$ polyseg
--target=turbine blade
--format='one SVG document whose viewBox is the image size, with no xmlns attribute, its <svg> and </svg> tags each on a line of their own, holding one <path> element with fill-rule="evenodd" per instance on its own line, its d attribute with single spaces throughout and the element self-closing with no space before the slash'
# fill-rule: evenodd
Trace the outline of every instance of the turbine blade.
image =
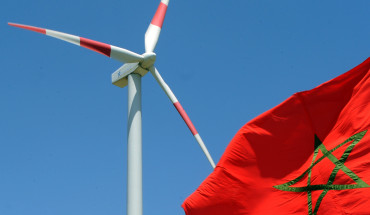
<svg viewBox="0 0 370 215">
<path fill-rule="evenodd" d="M 155 14 L 145 34 L 145 51 L 148 52 L 153 52 L 157 43 L 160 33 L 164 20 L 169 2 L 169 0 L 161 0 L 161 1 Z"/>
<path fill-rule="evenodd" d="M 215 164 L 203 141 L 194 126 L 187 114 L 181 105 L 172 91 L 162 78 L 157 69 L 153 66 L 150 69 L 150 71 L 159 84 L 173 104 L 178 112 L 181 116 L 190 130 L 206 156 L 212 167 L 215 168 Z"/>
<path fill-rule="evenodd" d="M 41 28 L 20 24 L 12 23 L 7 24 L 14 27 L 22 28 L 28 30 L 33 31 L 63 40 L 67 42 L 87 48 L 94 51 L 112 58 L 125 63 L 141 62 L 144 58 L 140 55 L 125 49 L 111 45 L 96 41 L 81 37 L 52 30 Z"/>
</svg>

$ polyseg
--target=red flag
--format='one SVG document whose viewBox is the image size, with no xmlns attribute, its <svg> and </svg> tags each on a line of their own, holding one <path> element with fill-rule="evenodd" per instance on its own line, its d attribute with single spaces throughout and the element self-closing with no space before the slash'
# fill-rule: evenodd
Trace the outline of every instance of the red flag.
<svg viewBox="0 0 370 215">
<path fill-rule="evenodd" d="M 249 122 L 240 129 L 230 143 L 216 168 L 192 195 L 188 197 L 182 205 L 187 215 L 217 215 L 250 214 L 256 215 L 281 214 L 305 214 L 309 215 L 318 214 L 370 214 L 370 134 L 369 130 L 370 118 L 370 57 L 365 62 L 346 73 L 311 90 L 297 93 L 276 107 L 268 111 Z"/>
</svg>

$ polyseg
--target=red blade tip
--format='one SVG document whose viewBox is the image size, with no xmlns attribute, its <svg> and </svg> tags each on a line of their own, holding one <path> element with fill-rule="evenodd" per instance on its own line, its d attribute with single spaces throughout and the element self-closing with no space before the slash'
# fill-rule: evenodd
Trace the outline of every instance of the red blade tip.
<svg viewBox="0 0 370 215">
<path fill-rule="evenodd" d="M 27 30 L 34 31 L 39 33 L 46 34 L 46 29 L 44 29 L 36 27 L 25 25 L 13 23 L 8 22 L 8 25 L 15 27 L 22 28 Z"/>
</svg>

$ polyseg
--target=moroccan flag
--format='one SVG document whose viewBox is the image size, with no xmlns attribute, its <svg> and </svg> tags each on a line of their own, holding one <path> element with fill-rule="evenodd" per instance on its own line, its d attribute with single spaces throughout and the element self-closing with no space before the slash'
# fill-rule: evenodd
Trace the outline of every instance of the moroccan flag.
<svg viewBox="0 0 370 215">
<path fill-rule="evenodd" d="M 240 215 L 301 214 L 305 215 L 322 214 L 334 215 L 341 214 L 361 215 L 370 214 L 370 71 L 370 57 L 365 62 L 346 73 L 311 90 L 297 93 L 276 107 L 266 112 L 244 125 L 237 133 L 228 146 L 215 169 L 193 194 L 188 197 L 182 205 L 187 215 Z"/>
</svg>

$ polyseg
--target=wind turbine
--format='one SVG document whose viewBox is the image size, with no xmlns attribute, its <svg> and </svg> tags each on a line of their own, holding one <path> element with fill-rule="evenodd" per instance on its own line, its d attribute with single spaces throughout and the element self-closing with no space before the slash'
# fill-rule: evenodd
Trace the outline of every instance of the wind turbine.
<svg viewBox="0 0 370 215">
<path fill-rule="evenodd" d="M 141 107 L 141 77 L 150 71 L 160 86 L 164 91 L 175 107 L 178 112 L 181 116 L 205 154 L 212 167 L 215 168 L 215 164 L 204 143 L 187 114 L 172 91 L 163 79 L 154 65 L 156 58 L 154 50 L 158 40 L 166 13 L 169 2 L 169 0 L 161 0 L 157 10 L 145 34 L 145 53 L 141 55 L 125 49 L 115 46 L 77 36 L 56 31 L 27 25 L 12 23 L 8 23 L 9 25 L 37 32 L 75 44 L 92 50 L 124 63 L 126 63 L 112 74 L 112 83 L 120 88 L 128 86 L 128 167 L 127 196 L 127 215 L 142 215 L 142 130 Z"/>
</svg>

